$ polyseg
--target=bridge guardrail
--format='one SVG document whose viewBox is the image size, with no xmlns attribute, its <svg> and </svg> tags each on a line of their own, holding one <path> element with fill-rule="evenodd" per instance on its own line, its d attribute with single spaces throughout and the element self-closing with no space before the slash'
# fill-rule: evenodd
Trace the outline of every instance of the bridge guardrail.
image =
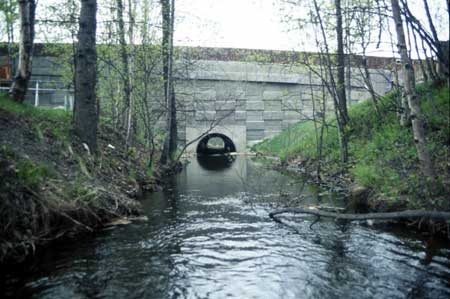
<svg viewBox="0 0 450 299">
<path fill-rule="evenodd" d="M 52 106 L 56 108 L 63 108 L 67 110 L 73 110 L 74 90 L 72 89 L 50 88 L 42 87 L 43 84 L 48 83 L 55 83 L 54 81 L 38 80 L 30 80 L 29 87 L 27 91 L 27 97 L 26 101 L 35 106 Z M 51 96 L 58 93 L 64 93 L 64 99 L 60 101 L 59 105 L 42 105 L 42 96 L 49 95 Z M 8 93 L 13 80 L 0 80 L 0 93 Z"/>
</svg>

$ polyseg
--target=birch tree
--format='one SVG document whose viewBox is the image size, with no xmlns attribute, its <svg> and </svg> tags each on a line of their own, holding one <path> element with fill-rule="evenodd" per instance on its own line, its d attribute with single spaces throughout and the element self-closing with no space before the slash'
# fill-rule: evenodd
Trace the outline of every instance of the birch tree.
<svg viewBox="0 0 450 299">
<path fill-rule="evenodd" d="M 323 48 L 321 50 L 324 57 L 326 68 L 328 73 L 328 77 L 326 80 L 322 79 L 322 82 L 326 85 L 329 92 L 333 99 L 335 109 L 336 121 L 340 146 L 341 161 L 343 165 L 348 162 L 348 143 L 347 128 L 348 118 L 345 94 L 345 63 L 343 51 L 342 30 L 342 17 L 340 5 L 340 1 L 336 0 L 336 15 L 340 14 L 340 28 L 336 28 L 337 35 L 341 35 L 336 39 L 340 39 L 341 53 L 341 58 L 340 63 L 342 63 L 338 80 L 336 81 L 334 72 L 333 71 L 333 63 L 331 59 L 330 49 L 326 30 L 324 24 L 320 7 L 317 0 L 313 0 L 314 11 L 311 11 L 311 15 L 315 17 L 322 38 Z M 346 109 L 342 109 L 344 104 Z M 339 86 L 338 82 L 342 84 Z"/>
<path fill-rule="evenodd" d="M 341 0 L 335 0 L 336 24 L 337 53 L 337 74 L 336 93 L 338 100 L 338 104 L 336 108 L 339 109 L 338 117 L 339 117 L 342 124 L 341 135 L 341 159 L 343 163 L 348 162 L 348 144 L 347 127 L 349 118 L 348 114 L 347 105 L 346 91 L 345 76 L 345 59 L 343 37 L 342 12 Z"/>
<path fill-rule="evenodd" d="M 404 95 L 407 101 L 409 107 L 412 126 L 413 135 L 420 164 L 421 169 L 425 177 L 431 181 L 433 181 L 435 177 L 435 171 L 428 151 L 426 147 L 426 141 L 424 127 L 424 116 L 420 107 L 418 97 L 415 90 L 414 71 L 409 59 L 408 53 L 400 8 L 398 0 L 391 0 L 392 10 L 392 14 L 395 24 L 397 39 L 397 45 L 400 56 L 402 67 L 402 72 L 405 90 Z"/>
<path fill-rule="evenodd" d="M 35 29 L 35 18 L 36 4 L 35 0 L 19 0 L 20 30 L 19 53 L 19 60 L 16 73 L 10 91 L 12 98 L 16 101 L 20 103 L 24 101 L 31 75 L 32 59 L 34 45 Z"/>
<path fill-rule="evenodd" d="M 129 141 L 130 138 L 132 117 L 131 113 L 132 109 L 131 96 L 131 78 L 129 61 L 129 57 L 127 49 L 127 44 L 125 34 L 124 11 L 124 4 L 122 0 L 117 0 L 117 18 L 119 38 L 120 50 L 120 54 L 122 63 L 123 85 L 123 99 L 126 110 L 125 115 L 125 119 L 124 123 L 126 126 L 126 143 L 128 147 Z"/>
</svg>

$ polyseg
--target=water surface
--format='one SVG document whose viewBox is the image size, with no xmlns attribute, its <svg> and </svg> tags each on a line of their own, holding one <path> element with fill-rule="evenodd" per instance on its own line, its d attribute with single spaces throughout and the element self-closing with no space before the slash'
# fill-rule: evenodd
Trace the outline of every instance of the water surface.
<svg viewBox="0 0 450 299">
<path fill-rule="evenodd" d="M 93 238 L 73 243 L 60 244 L 48 250 L 31 273 L 11 276 L 5 283 L 9 289 L 7 295 L 13 297 L 52 298 L 259 298 L 450 298 L 450 249 L 437 242 L 416 239 L 406 232 L 393 232 L 377 230 L 358 223 L 340 226 L 331 221 L 320 221 L 310 229 L 313 218 L 285 217 L 287 226 L 272 221 L 267 215 L 270 210 L 284 204 L 305 203 L 336 204 L 335 196 L 309 186 L 296 179 L 257 166 L 246 158 L 238 156 L 236 160 L 192 161 L 184 172 L 175 177 L 166 191 L 149 195 L 143 203 L 148 221 L 135 223 L 99 233 Z"/>
</svg>

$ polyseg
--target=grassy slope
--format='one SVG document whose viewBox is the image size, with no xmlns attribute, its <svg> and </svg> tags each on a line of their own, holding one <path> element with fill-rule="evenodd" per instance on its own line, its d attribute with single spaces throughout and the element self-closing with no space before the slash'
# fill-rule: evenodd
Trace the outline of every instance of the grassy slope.
<svg viewBox="0 0 450 299">
<path fill-rule="evenodd" d="M 82 145 L 72 141 L 70 132 L 71 122 L 70 114 L 62 110 L 42 109 L 18 104 L 0 96 L 0 262 L 19 261 L 33 251 L 35 246 L 64 235 L 71 235 L 84 231 L 89 231 L 117 217 L 138 213 L 139 206 L 135 200 L 128 196 L 131 190 L 135 190 L 146 177 L 141 170 L 145 168 L 144 159 L 139 158 L 140 151 L 125 152 L 121 136 L 102 125 L 99 136 L 99 156 L 95 158 L 89 155 Z"/>
<path fill-rule="evenodd" d="M 354 180 L 360 184 L 375 190 L 384 197 L 393 201 L 399 198 L 408 198 L 408 207 L 415 208 L 429 206 L 429 202 L 422 199 L 428 196 L 418 168 L 417 156 L 410 128 L 403 128 L 399 126 L 394 103 L 397 95 L 393 93 L 382 98 L 381 114 L 386 116 L 382 118 L 378 116 L 371 101 L 366 101 L 353 106 L 349 110 L 351 121 L 350 127 L 351 133 L 349 148 L 350 160 L 349 171 Z M 429 140 L 429 147 L 439 174 L 440 194 L 445 194 L 449 187 L 448 173 L 446 173 L 447 153 L 450 142 L 449 119 L 450 103 L 448 87 L 434 87 L 418 86 L 418 91 L 421 97 L 421 106 L 426 115 L 426 129 Z M 276 155 L 286 161 L 299 157 L 311 161 L 316 161 L 316 135 L 312 121 L 307 121 L 296 125 L 278 135 L 255 146 L 254 150 L 268 154 Z M 330 173 L 338 168 L 339 150 L 336 128 L 331 127 L 326 130 L 324 147 L 326 159 L 324 165 L 325 171 Z M 332 119 L 328 120 L 333 123 Z"/>
</svg>

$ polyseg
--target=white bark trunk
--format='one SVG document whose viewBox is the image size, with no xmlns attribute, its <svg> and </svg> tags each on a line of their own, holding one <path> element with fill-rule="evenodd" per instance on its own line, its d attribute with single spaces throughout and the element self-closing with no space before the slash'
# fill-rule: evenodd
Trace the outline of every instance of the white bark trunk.
<svg viewBox="0 0 450 299">
<path fill-rule="evenodd" d="M 32 60 L 35 30 L 34 31 L 36 5 L 35 0 L 23 0 L 19 2 L 19 10 L 21 23 L 20 28 L 19 55 L 19 61 L 16 74 L 13 81 L 10 91 L 10 93 L 14 100 L 18 102 L 24 102 L 25 96 L 31 74 Z"/>
<path fill-rule="evenodd" d="M 410 59 L 408 55 L 403 24 L 401 17 L 400 9 L 398 0 L 391 0 L 393 17 L 395 24 L 398 42 L 397 46 L 401 57 L 403 79 L 404 81 L 404 94 L 407 100 L 410 111 L 410 118 L 412 123 L 412 127 L 414 139 L 422 172 L 429 180 L 434 181 L 435 175 L 434 168 L 430 156 L 426 147 L 426 141 L 423 120 L 423 114 L 420 107 L 418 98 L 415 90 L 414 71 L 410 63 Z"/>
</svg>

